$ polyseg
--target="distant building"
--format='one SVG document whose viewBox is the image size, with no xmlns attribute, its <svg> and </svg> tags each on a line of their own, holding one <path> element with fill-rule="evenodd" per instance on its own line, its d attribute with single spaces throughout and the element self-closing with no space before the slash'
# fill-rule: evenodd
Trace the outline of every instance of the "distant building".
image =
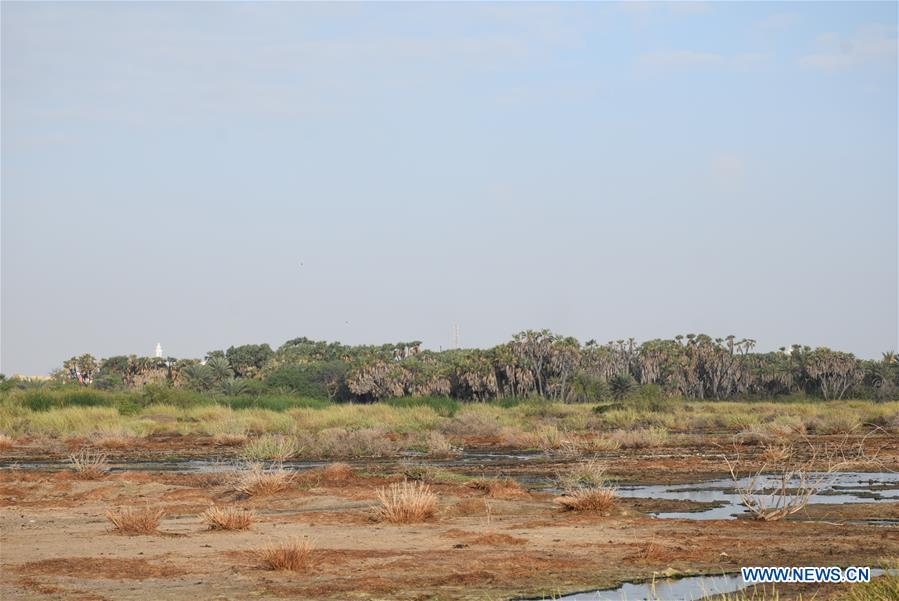
<svg viewBox="0 0 899 601">
<path fill-rule="evenodd" d="M 155 357 L 160 358 L 164 357 L 163 356 L 163 350 L 161 346 L 161 343 L 157 343 L 156 347 L 155 348 Z"/>
</svg>

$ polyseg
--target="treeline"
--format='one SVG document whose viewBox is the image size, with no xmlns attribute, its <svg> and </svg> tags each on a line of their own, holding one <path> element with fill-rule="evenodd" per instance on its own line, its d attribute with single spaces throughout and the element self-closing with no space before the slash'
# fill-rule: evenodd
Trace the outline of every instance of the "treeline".
<svg viewBox="0 0 899 601">
<path fill-rule="evenodd" d="M 690 399 L 772 398 L 783 395 L 803 394 L 827 399 L 856 398 L 895 399 L 899 394 L 899 362 L 895 353 L 885 353 L 880 361 L 863 361 L 849 353 L 798 345 L 767 353 L 752 352 L 755 340 L 690 334 L 665 340 L 657 339 L 638 344 L 632 339 L 599 344 L 593 340 L 581 344 L 578 340 L 549 332 L 528 330 L 515 335 L 511 341 L 489 349 L 463 349 L 438 352 L 422 350 L 418 341 L 372 346 L 354 346 L 295 338 L 273 351 L 268 344 L 244 345 L 209 352 L 202 360 L 119 356 L 98 360 L 88 354 L 69 359 L 53 377 L 103 389 L 134 388 L 149 384 L 164 384 L 210 394 L 249 395 L 276 392 L 329 400 L 367 402 L 406 396 L 445 396 L 469 402 L 535 395 L 564 402 L 595 402 L 626 397 L 636 386 Z"/>
</svg>

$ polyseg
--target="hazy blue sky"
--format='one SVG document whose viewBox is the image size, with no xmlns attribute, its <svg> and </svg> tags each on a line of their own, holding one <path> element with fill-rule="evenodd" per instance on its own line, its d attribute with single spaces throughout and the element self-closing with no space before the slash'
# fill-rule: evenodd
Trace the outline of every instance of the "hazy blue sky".
<svg viewBox="0 0 899 601">
<path fill-rule="evenodd" d="M 263 340 L 275 346 L 297 335 L 361 344 L 420 338 L 431 349 L 450 345 L 455 322 L 465 346 L 493 346 L 521 329 L 546 327 L 587 340 L 666 337 L 689 332 L 755 337 L 763 351 L 794 342 L 831 346 L 871 358 L 897 346 L 897 3 L 545 4 L 438 4 L 2 3 L 2 372 L 45 373 L 73 354 L 151 354 L 157 341 L 172 356 L 201 356 L 210 349 Z"/>
</svg>

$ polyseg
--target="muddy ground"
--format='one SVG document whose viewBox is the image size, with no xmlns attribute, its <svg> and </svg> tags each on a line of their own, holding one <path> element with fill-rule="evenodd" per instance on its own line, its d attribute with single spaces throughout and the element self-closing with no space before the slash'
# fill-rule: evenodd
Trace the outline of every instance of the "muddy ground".
<svg viewBox="0 0 899 601">
<path fill-rule="evenodd" d="M 431 483 L 440 500 L 437 515 L 424 523 L 392 526 L 375 520 L 376 489 L 404 478 L 397 462 L 356 463 L 350 476 L 314 468 L 299 473 L 288 490 L 270 496 L 249 497 L 235 490 L 235 474 L 224 472 L 198 474 L 148 471 L 120 471 L 87 481 L 69 471 L 9 469 L 0 472 L 0 599 L 156 600 L 247 599 L 501 599 L 548 596 L 607 587 L 660 574 L 723 573 L 754 565 L 877 565 L 884 557 L 899 557 L 899 527 L 863 524 L 864 519 L 899 520 L 899 504 L 815 505 L 787 521 L 656 519 L 648 512 L 697 510 L 702 504 L 651 499 L 621 499 L 609 515 L 561 511 L 550 493 L 528 489 L 529 478 L 549 477 L 577 458 L 548 456 L 534 461 L 449 467 L 451 471 L 487 477 L 512 474 L 523 478 L 523 490 L 500 490 L 491 495 L 462 481 Z M 620 451 L 604 455 L 612 476 L 627 482 L 679 482 L 727 475 L 720 459 L 721 442 L 709 438 L 667 448 Z M 256 553 L 264 545 L 296 537 L 315 541 L 311 567 L 299 573 L 267 570 Z M 162 508 L 166 513 L 157 534 L 130 536 L 113 533 L 105 511 L 138 504 Z M 244 532 L 209 531 L 198 515 L 212 504 L 253 509 L 258 519 Z M 120 459 L 146 458 L 157 453 L 170 457 L 197 440 L 149 441 L 132 455 L 120 450 Z M 899 445 L 893 437 L 864 441 L 877 447 L 879 471 L 899 469 Z M 3 453 L 4 463 L 57 456 L 24 444 Z M 199 443 L 186 455 L 229 456 L 233 450 Z M 847 590 L 841 585 L 820 588 L 814 599 L 834 599 Z M 748 445 L 740 450 L 749 458 L 760 451 Z M 800 591 L 785 589 L 780 598 L 791 599 Z M 817 588 L 801 590 L 807 599 Z"/>
</svg>

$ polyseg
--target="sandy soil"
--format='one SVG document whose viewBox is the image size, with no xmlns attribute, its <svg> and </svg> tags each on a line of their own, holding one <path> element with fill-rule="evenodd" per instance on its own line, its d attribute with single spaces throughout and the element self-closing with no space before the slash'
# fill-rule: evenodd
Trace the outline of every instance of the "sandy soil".
<svg viewBox="0 0 899 601">
<path fill-rule="evenodd" d="M 384 473 L 330 479 L 320 470 L 307 471 L 287 490 L 274 496 L 248 498 L 235 491 L 232 474 L 114 473 L 95 480 L 79 480 L 70 472 L 5 470 L 0 481 L 0 597 L 4 599 L 161 600 L 314 598 L 319 599 L 496 599 L 548 595 L 613 586 L 625 580 L 645 579 L 657 574 L 720 573 L 748 565 L 877 565 L 882 557 L 899 557 L 899 528 L 857 524 L 851 520 L 899 518 L 898 504 L 863 504 L 809 507 L 799 519 L 784 522 L 663 520 L 646 515 L 648 511 L 685 511 L 698 505 L 675 501 L 622 499 L 611 515 L 561 512 L 547 493 L 509 491 L 494 498 L 463 483 L 431 485 L 439 497 L 439 513 L 425 524 L 391 525 L 374 520 L 375 489 L 403 476 Z M 712 450 L 682 448 L 626 453 L 611 462 L 614 475 L 633 480 L 682 481 L 692 474 L 724 475 Z M 278 572 L 265 569 L 256 553 L 262 546 L 293 537 L 315 540 L 313 564 L 304 572 Z M 156 535 L 128 536 L 114 533 L 104 513 L 109 509 L 145 503 L 167 511 Z M 208 531 L 197 515 L 213 503 L 254 509 L 258 518 L 247 532 Z M 825 599 L 841 593 L 841 587 L 827 587 L 814 598 Z M 895 464 L 899 450 L 889 447 L 882 455 L 888 464 Z M 529 469 L 552 473 L 559 465 L 546 462 Z"/>
</svg>

